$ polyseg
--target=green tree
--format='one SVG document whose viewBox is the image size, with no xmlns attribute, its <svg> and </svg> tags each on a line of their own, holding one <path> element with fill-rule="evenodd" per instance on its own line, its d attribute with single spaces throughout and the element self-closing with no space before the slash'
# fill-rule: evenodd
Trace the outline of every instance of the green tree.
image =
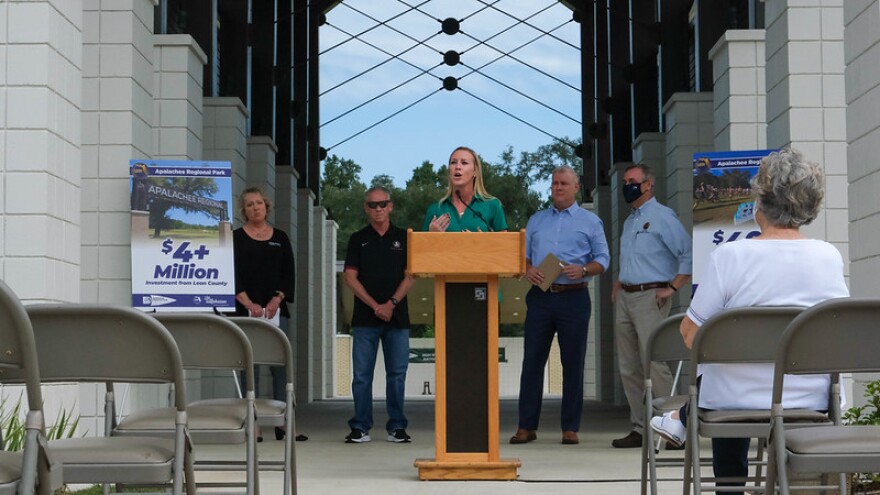
<svg viewBox="0 0 880 495">
<path fill-rule="evenodd" d="M 324 173 L 321 183 L 322 189 L 321 193 L 322 204 L 328 211 L 330 217 L 336 221 L 339 227 L 337 234 L 336 259 L 345 259 L 348 238 L 355 232 L 361 228 L 364 223 L 363 202 L 366 187 L 359 177 L 361 166 L 349 159 L 342 159 L 334 154 L 327 158 L 324 164 Z"/>
<path fill-rule="evenodd" d="M 163 199 L 159 196 L 153 196 L 148 200 L 149 218 L 149 225 L 154 231 L 154 237 L 159 238 L 163 229 L 172 229 L 172 220 L 168 215 L 168 211 L 172 208 L 179 208 L 188 213 L 200 212 L 212 218 L 220 219 L 220 212 L 212 209 L 202 209 L 192 206 Z M 154 177 L 149 179 L 149 187 L 159 187 L 198 196 L 210 195 L 218 192 L 218 186 L 214 179 L 204 178 L 168 177 L 169 178 Z"/>
</svg>

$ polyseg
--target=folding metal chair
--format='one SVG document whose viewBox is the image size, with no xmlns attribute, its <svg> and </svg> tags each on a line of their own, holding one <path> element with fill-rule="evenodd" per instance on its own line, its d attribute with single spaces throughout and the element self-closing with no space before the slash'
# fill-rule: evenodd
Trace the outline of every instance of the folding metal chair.
<svg viewBox="0 0 880 495">
<path fill-rule="evenodd" d="M 712 317 L 704 323 L 696 334 L 691 355 L 691 372 L 689 390 L 689 411 L 687 431 L 684 483 L 684 493 L 688 494 L 692 482 L 694 495 L 707 491 L 725 491 L 724 487 L 718 487 L 702 482 L 755 482 L 750 491 L 762 491 L 763 442 L 770 434 L 770 410 L 704 410 L 699 408 L 699 390 L 697 384 L 698 365 L 710 363 L 772 363 L 775 358 L 777 343 L 788 324 L 801 312 L 803 308 L 779 307 L 750 307 L 727 310 Z M 749 461 L 755 466 L 755 475 L 740 479 L 724 478 L 703 479 L 700 472 L 700 437 L 719 438 L 759 438 L 757 456 Z M 786 411 L 787 418 L 793 421 L 806 422 L 827 422 L 827 416 L 821 412 L 799 409 Z"/>
<path fill-rule="evenodd" d="M 880 426 L 841 424 L 839 372 L 880 372 L 880 298 L 841 298 L 820 303 L 805 311 L 792 321 L 781 340 L 776 357 L 773 382 L 771 454 L 769 462 L 767 484 L 769 493 L 773 494 L 777 486 L 782 493 L 787 495 L 791 489 L 839 489 L 841 494 L 846 493 L 845 472 L 880 472 Z M 786 374 L 815 374 L 831 373 L 831 389 L 829 409 L 834 424 L 794 429 L 788 428 L 786 413 L 782 405 L 783 386 Z M 838 486 L 789 486 L 789 473 L 840 473 Z"/>
<path fill-rule="evenodd" d="M 295 495 L 297 491 L 296 472 L 295 445 L 293 437 L 296 435 L 293 354 L 289 339 L 280 328 L 263 319 L 247 317 L 234 317 L 229 318 L 244 331 L 251 343 L 254 354 L 254 363 L 260 365 L 286 366 L 286 398 L 285 402 L 269 399 L 255 399 L 257 424 L 275 427 L 287 425 L 288 434 L 285 435 L 284 456 L 283 461 L 274 461 L 260 460 L 257 467 L 261 470 L 267 468 L 271 470 L 279 469 L 284 471 L 284 495 Z M 193 402 L 190 406 L 225 405 L 240 404 L 245 399 L 225 398 L 223 399 L 209 399 Z"/>
<path fill-rule="evenodd" d="M 0 451 L 0 494 L 7 495 L 18 493 L 49 495 L 62 484 L 62 467 L 47 450 L 37 351 L 31 322 L 18 298 L 6 284 L 0 281 L 0 384 L 10 380 L 10 374 L 21 377 L 24 383 L 27 394 L 27 409 L 24 444 L 21 452 Z M 0 431 L 0 444 L 2 444 L 2 431 Z"/>
<path fill-rule="evenodd" d="M 184 369 L 253 369 L 253 354 L 251 345 L 244 332 L 227 318 L 207 313 L 155 313 L 151 315 L 169 330 L 179 349 Z M 192 405 L 188 407 L 189 430 L 194 444 L 245 444 L 245 483 L 235 482 L 198 483 L 199 487 L 244 487 L 248 495 L 259 494 L 258 479 L 256 470 L 257 458 L 255 435 L 254 381 L 252 375 L 248 373 L 246 399 L 240 404 L 201 406 Z M 115 436 L 143 436 L 166 437 L 170 434 L 174 416 L 173 407 L 167 407 L 135 412 L 124 418 L 113 430 Z M 239 460 L 229 462 L 197 460 L 195 464 L 196 470 L 239 470 L 242 464 Z M 185 400 L 176 394 L 176 401 Z"/>
<path fill-rule="evenodd" d="M 179 351 L 169 332 L 155 320 L 134 309 L 122 307 L 71 304 L 27 306 L 26 310 L 33 325 L 43 382 L 106 382 L 105 437 L 72 438 L 49 441 L 50 452 L 63 464 L 64 478 L 66 483 L 101 483 L 167 485 L 170 481 L 173 494 L 195 494 L 191 443 L 187 434 L 187 410 L 185 402 L 185 384 Z M 115 438 L 109 436 L 113 415 L 113 385 L 117 383 L 169 383 L 174 385 L 178 406 L 172 410 L 170 439 L 160 439 L 137 436 L 129 438 Z"/>
<path fill-rule="evenodd" d="M 658 459 L 655 443 L 656 435 L 650 425 L 651 418 L 657 414 L 680 409 L 687 401 L 687 395 L 675 395 L 680 374 L 676 372 L 671 395 L 667 397 L 654 397 L 651 373 L 645 372 L 645 396 L 644 439 L 642 449 L 641 494 L 646 495 L 649 482 L 652 495 L 657 495 L 657 467 L 683 467 L 683 459 Z M 684 313 L 670 316 L 658 324 L 648 337 L 643 354 L 643 370 L 650 370 L 653 362 L 679 361 L 679 371 L 681 362 L 690 360 L 690 350 L 685 345 L 679 330 Z"/>
</svg>

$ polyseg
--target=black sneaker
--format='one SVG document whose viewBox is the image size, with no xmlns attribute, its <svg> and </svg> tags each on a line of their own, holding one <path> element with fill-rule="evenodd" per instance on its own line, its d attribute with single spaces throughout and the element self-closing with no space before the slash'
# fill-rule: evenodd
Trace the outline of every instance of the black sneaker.
<svg viewBox="0 0 880 495">
<path fill-rule="evenodd" d="M 372 441 L 369 433 L 363 431 L 358 429 L 352 429 L 350 434 L 345 437 L 345 443 L 364 443 Z"/>
<path fill-rule="evenodd" d="M 401 429 L 397 429 L 389 433 L 387 440 L 388 442 L 401 443 L 411 443 L 411 437 L 406 433 L 405 429 Z"/>
</svg>

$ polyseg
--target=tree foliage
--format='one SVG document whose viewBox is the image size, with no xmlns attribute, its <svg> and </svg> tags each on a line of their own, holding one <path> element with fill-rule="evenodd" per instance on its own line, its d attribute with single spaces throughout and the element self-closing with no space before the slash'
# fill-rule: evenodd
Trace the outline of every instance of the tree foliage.
<svg viewBox="0 0 880 495">
<path fill-rule="evenodd" d="M 530 216 L 550 203 L 546 200 L 552 170 L 559 165 L 568 165 L 580 172 L 582 168 L 581 160 L 570 146 L 558 142 L 539 147 L 537 151 L 516 153 L 510 146 L 502 152 L 497 161 L 484 160 L 482 156 L 484 181 L 488 192 L 502 201 L 509 230 L 514 231 L 525 228 Z M 368 186 L 358 178 L 363 168 L 352 160 L 332 155 L 325 161 L 322 182 L 322 202 L 339 225 L 337 240 L 337 259 L 344 259 L 346 246 L 350 235 L 364 226 L 367 220 L 363 210 L 364 194 Z M 405 229 L 421 230 L 425 213 L 430 203 L 439 200 L 446 191 L 448 169 L 445 164 L 437 167 L 427 160 L 414 169 L 404 188 L 395 187 L 392 176 L 385 174 L 377 175 L 370 180 L 370 186 L 381 186 L 391 191 L 394 208 L 391 217 L 393 224 Z"/>
<path fill-rule="evenodd" d="M 149 199 L 149 225 L 154 231 L 154 237 L 159 238 L 163 229 L 173 229 L 172 220 L 168 215 L 168 211 L 172 208 L 178 208 L 188 213 L 200 212 L 212 218 L 221 219 L 218 211 L 211 209 L 204 209 L 163 199 L 159 195 Z M 148 179 L 151 185 L 172 189 L 196 196 L 210 196 L 218 191 L 218 187 L 214 179 L 205 178 L 170 177 L 166 178 L 154 177 Z"/>
</svg>

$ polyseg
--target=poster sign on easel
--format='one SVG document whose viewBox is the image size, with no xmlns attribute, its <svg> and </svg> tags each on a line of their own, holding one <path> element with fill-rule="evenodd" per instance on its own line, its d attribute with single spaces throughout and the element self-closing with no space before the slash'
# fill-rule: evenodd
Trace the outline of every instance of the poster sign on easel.
<svg viewBox="0 0 880 495">
<path fill-rule="evenodd" d="M 169 311 L 230 311 L 235 309 L 232 229 L 231 166 L 229 162 L 130 160 L 132 295 L 132 307 L 146 310 Z"/>
<path fill-rule="evenodd" d="M 693 220 L 693 287 L 696 292 L 709 256 L 717 247 L 725 243 L 751 238 L 760 234 L 760 229 L 754 219 L 754 200 L 751 189 L 751 179 L 757 173 L 761 160 L 775 150 L 753 150 L 697 153 L 693 154 L 693 189 L 694 193 Z"/>
</svg>

